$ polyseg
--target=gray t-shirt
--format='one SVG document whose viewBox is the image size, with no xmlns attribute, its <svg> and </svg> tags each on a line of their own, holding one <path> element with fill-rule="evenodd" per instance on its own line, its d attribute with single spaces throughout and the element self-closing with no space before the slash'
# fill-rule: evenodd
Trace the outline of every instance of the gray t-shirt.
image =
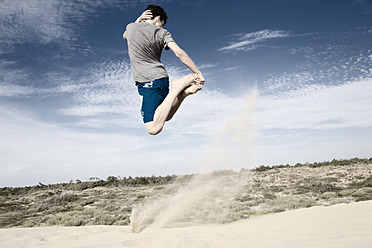
<svg viewBox="0 0 372 248">
<path fill-rule="evenodd" d="M 168 49 L 167 44 L 173 40 L 171 34 L 166 30 L 149 23 L 143 22 L 138 23 L 131 23 L 127 25 L 125 37 L 126 37 L 128 44 L 128 51 L 132 66 L 133 77 L 136 82 L 148 82 L 168 76 L 164 66 L 160 61 L 162 50 L 163 48 Z"/>
</svg>

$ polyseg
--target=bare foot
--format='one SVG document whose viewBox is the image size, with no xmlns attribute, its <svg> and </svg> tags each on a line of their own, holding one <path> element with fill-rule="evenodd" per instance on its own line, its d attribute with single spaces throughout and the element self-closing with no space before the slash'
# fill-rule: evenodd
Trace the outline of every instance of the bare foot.
<svg viewBox="0 0 372 248">
<path fill-rule="evenodd" d="M 201 90 L 202 88 L 202 86 L 197 84 L 193 84 L 193 85 L 186 87 L 182 92 L 183 95 L 186 96 L 193 94 Z"/>
<path fill-rule="evenodd" d="M 189 86 L 197 80 L 198 76 L 197 74 L 190 74 L 186 76 L 179 79 L 173 80 L 171 83 L 171 90 L 176 91 L 179 93 L 187 87 Z"/>
</svg>

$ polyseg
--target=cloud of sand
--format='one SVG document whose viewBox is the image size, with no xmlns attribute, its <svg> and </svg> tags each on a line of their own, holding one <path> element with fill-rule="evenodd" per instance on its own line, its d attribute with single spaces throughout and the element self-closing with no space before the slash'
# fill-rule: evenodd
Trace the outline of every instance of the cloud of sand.
<svg viewBox="0 0 372 248">
<path fill-rule="evenodd" d="M 254 105 L 258 96 L 257 91 L 254 91 L 243 101 L 241 114 L 232 119 L 227 119 L 217 136 L 210 150 L 202 160 L 199 168 L 201 173 L 194 176 L 187 182 L 181 179 L 173 184 L 170 193 L 164 195 L 151 197 L 145 202 L 134 207 L 131 216 L 131 224 L 133 232 L 140 232 L 150 225 L 162 227 L 168 226 L 178 222 L 207 223 L 223 223 L 228 221 L 229 217 L 230 203 L 232 203 L 236 194 L 240 192 L 240 186 L 235 177 L 228 177 L 232 173 L 231 169 L 241 166 L 240 168 L 246 167 L 250 162 L 251 141 L 254 137 L 255 129 L 251 123 L 251 118 L 253 113 Z"/>
</svg>

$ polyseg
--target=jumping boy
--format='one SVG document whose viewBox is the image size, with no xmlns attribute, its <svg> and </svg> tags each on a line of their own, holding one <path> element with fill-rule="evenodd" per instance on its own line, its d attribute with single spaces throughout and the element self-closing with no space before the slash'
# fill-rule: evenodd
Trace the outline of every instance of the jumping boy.
<svg viewBox="0 0 372 248">
<path fill-rule="evenodd" d="M 165 122 L 170 120 L 176 112 L 182 102 L 186 97 L 199 91 L 202 87 L 205 81 L 201 73 L 186 52 L 181 49 L 176 43 L 169 32 L 162 28 L 166 23 L 168 16 L 162 7 L 156 5 L 150 4 L 138 19 L 133 23 L 128 24 L 123 35 L 124 40 L 128 42 L 128 51 L 132 66 L 133 77 L 142 100 L 141 112 L 146 129 L 149 134 L 155 135 L 161 132 Z M 171 49 L 174 53 L 193 73 L 179 79 L 173 80 L 169 92 L 169 78 L 164 66 L 160 60 L 163 47 L 167 50 Z"/>
</svg>

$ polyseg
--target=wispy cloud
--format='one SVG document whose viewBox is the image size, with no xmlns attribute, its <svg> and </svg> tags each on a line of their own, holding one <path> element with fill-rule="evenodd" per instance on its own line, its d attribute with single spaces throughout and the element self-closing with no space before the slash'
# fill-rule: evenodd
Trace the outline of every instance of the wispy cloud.
<svg viewBox="0 0 372 248">
<path fill-rule="evenodd" d="M 201 70 L 202 69 L 207 69 L 215 67 L 217 64 L 203 64 L 197 67 Z"/>
<path fill-rule="evenodd" d="M 347 128 L 361 128 L 372 127 L 372 99 L 370 95 L 372 88 L 372 78 L 362 78 L 340 84 L 313 84 L 314 76 L 308 73 L 290 75 L 283 75 L 276 79 L 272 78 L 271 84 L 266 84 L 267 88 L 258 88 L 259 98 L 256 104 L 256 110 L 252 118 L 260 130 L 273 130 L 278 129 L 295 130 L 304 129 L 313 130 Z M 167 130 L 172 130 L 176 132 L 195 133 L 212 135 L 216 133 L 227 119 L 233 118 L 237 115 L 244 113 L 244 103 L 250 92 L 232 95 L 227 92 L 206 89 L 184 102 L 183 106 L 172 121 L 172 125 L 167 126 Z"/>
<path fill-rule="evenodd" d="M 372 122 L 367 116 L 372 116 L 367 107 L 372 105 L 368 92 L 372 91 L 371 71 L 366 71 L 361 77 L 350 77 L 352 80 L 341 83 L 332 83 L 330 77 L 326 78 L 326 74 L 347 73 L 351 66 L 361 69 L 365 68 L 368 58 L 362 57 L 349 59 L 349 68 L 329 66 L 316 73 L 310 73 L 306 71 L 291 74 L 285 73 L 262 82 L 259 86 L 259 98 L 257 116 L 260 127 L 265 129 L 284 128 L 307 128 L 311 129 L 349 127 L 365 127 Z M 62 84 L 53 90 L 70 100 L 70 104 L 59 110 L 61 114 L 79 117 L 79 121 L 75 124 L 84 127 L 143 127 L 139 113 L 139 100 L 130 71 L 130 66 L 128 62 L 103 62 L 87 73 L 93 75 L 88 79 L 89 83 L 85 81 L 78 83 L 76 79 L 71 79 L 69 84 Z M 178 133 L 197 133 L 204 134 L 216 132 L 224 121 L 243 110 L 236 106 L 241 106 L 247 96 L 242 93 L 238 95 L 211 89 L 207 87 L 194 96 L 188 98 L 172 121 L 172 125 L 167 126 L 167 132 Z M 169 67 L 169 74 L 172 79 L 178 78 L 184 75 L 182 68 L 174 67 Z M 210 121 L 213 115 L 213 122 Z"/>
<path fill-rule="evenodd" d="M 102 178 L 112 175 L 118 176 L 163 175 L 179 173 L 190 173 L 194 161 L 188 154 L 195 154 L 196 144 L 192 144 L 188 150 L 184 146 L 182 150 L 171 150 L 172 142 L 166 135 L 151 138 L 142 127 L 140 132 L 130 129 L 119 133 L 101 132 L 81 132 L 39 120 L 34 116 L 26 111 L 0 106 L 0 134 L 1 138 L 0 147 L 0 163 L 2 172 L 0 176 L 0 186 L 14 186 L 35 185 L 39 182 L 48 183 L 64 182 L 77 179 L 86 180 L 93 175 Z"/>
<path fill-rule="evenodd" d="M 0 133 L 3 142 L 0 143 L 0 160 L 3 172 L 0 182 L 5 185 L 35 184 L 40 181 L 44 182 L 59 182 L 78 178 L 83 180 L 91 176 L 107 177 L 109 175 L 140 175 L 186 173 L 192 171 L 190 159 L 195 162 L 207 137 L 215 137 L 226 120 L 237 115 L 246 116 L 241 106 L 247 95 L 234 96 L 214 90 L 204 90 L 194 96 L 190 96 L 172 121 L 160 136 L 148 137 L 141 122 L 137 122 L 129 129 L 122 133 L 77 132 L 63 127 L 57 123 L 49 124 L 38 120 L 32 114 L 0 105 Z M 273 97 L 268 94 L 261 94 L 256 105 L 256 110 L 252 117 L 261 132 L 283 129 L 288 130 L 303 129 L 333 130 L 338 128 L 361 127 L 372 127 L 372 101 L 370 95 L 372 88 L 372 78 L 361 81 L 356 81 L 337 86 L 325 85 L 310 85 Z M 116 120 L 100 114 L 85 116 L 90 111 L 82 110 L 79 114 L 81 127 L 100 126 L 105 122 L 109 126 L 118 125 L 133 118 L 122 116 Z M 110 101 L 102 101 L 95 96 L 90 99 L 81 98 L 86 108 L 102 105 L 108 107 Z M 68 92 L 80 98 L 80 92 L 90 87 L 77 89 Z M 153 157 L 160 159 L 154 168 Z M 138 106 L 127 106 L 136 112 Z M 99 90 L 91 88 L 105 94 L 109 92 Z M 152 148 L 155 141 L 158 150 Z M 167 152 L 160 156 L 162 148 Z M 102 113 L 112 111 L 105 108 Z M 172 164 L 178 164 L 176 170 Z M 193 153 L 193 158 L 186 157 Z"/>
<path fill-rule="evenodd" d="M 370 0 L 350 0 L 354 3 L 352 4 L 360 5 L 363 9 L 364 14 L 368 15 L 369 14 L 372 12 L 372 4 Z"/>
<path fill-rule="evenodd" d="M 139 111 L 139 100 L 137 90 L 133 81 L 129 62 L 123 61 L 118 62 L 108 61 L 94 65 L 82 76 L 77 75 L 73 78 L 55 88 L 50 90 L 56 94 L 60 94 L 66 99 L 70 99 L 70 104 L 67 104 L 62 108 L 58 110 L 60 114 L 68 116 L 74 116 L 80 119 L 76 124 L 80 126 L 88 124 L 87 127 L 113 127 L 117 126 L 124 127 L 129 127 L 135 125 L 136 121 L 140 120 Z"/>
<path fill-rule="evenodd" d="M 289 90 L 284 88 L 288 86 L 292 88 L 298 86 L 302 87 L 307 84 L 319 84 L 336 85 L 343 84 L 347 82 L 357 81 L 361 81 L 372 77 L 372 55 L 369 55 L 371 51 L 360 51 L 352 52 L 347 50 L 345 46 L 335 45 L 313 44 L 312 47 L 308 46 L 296 48 L 292 48 L 289 50 L 295 61 L 300 61 L 293 66 L 296 68 L 295 72 L 284 72 L 279 76 L 275 76 L 263 82 L 266 90 L 270 90 L 274 88 L 280 88 L 283 90 Z M 301 61 L 301 59 L 303 58 L 307 59 Z M 292 85 L 287 85 L 291 83 Z"/>
<path fill-rule="evenodd" d="M 67 24 L 66 15 L 69 11 L 68 8 L 64 7 L 62 1 L 51 0 L 49 1 L 36 0 L 26 1 L 17 0 L 13 1 L 0 1 L 0 28 L 1 42 L 9 47 L 16 43 L 37 41 L 43 44 L 51 42 L 64 42 L 72 38 L 72 30 L 70 30 Z"/>
<path fill-rule="evenodd" d="M 21 96 L 30 95 L 34 93 L 35 91 L 34 89 L 29 87 L 16 85 L 12 84 L 4 83 L 5 82 L 0 82 L 0 97 L 10 97 Z"/>
<path fill-rule="evenodd" d="M 103 9 L 114 8 L 123 8 L 135 5 L 139 1 L 100 0 L 96 1 L 82 0 L 73 0 L 69 1 L 61 0 L 30 0 L 26 1 L 20 0 L 14 0 L 10 1 L 0 1 L 0 53 L 8 52 L 17 44 L 28 42 L 35 42 L 43 44 L 53 43 L 62 45 L 66 48 L 73 49 L 78 46 L 77 39 L 79 32 L 79 25 Z"/>
<path fill-rule="evenodd" d="M 234 35 L 236 37 L 230 43 L 230 44 L 219 49 L 217 50 L 219 51 L 223 51 L 227 52 L 245 50 L 245 51 L 254 49 L 258 47 L 256 43 L 261 43 L 271 39 L 281 38 L 290 36 L 290 33 L 286 31 L 280 30 L 270 30 L 264 29 L 266 30 L 263 30 L 251 33 L 242 33 Z"/>
<path fill-rule="evenodd" d="M 68 116 L 73 116 L 79 119 L 75 124 L 80 127 L 122 127 L 133 127 L 142 128 L 143 125 L 139 110 L 140 106 L 139 96 L 132 77 L 130 63 L 125 61 L 115 62 L 105 62 L 95 65 L 91 70 L 87 72 L 88 78 L 83 77 L 83 79 L 77 78 L 60 79 L 61 82 L 66 81 L 55 88 L 49 89 L 50 94 L 59 94 L 66 100 L 68 98 L 70 103 L 58 110 L 60 114 Z M 189 129 L 186 119 L 195 121 L 204 120 L 209 113 L 224 110 L 228 113 L 231 102 L 228 95 L 223 94 L 219 91 L 202 89 L 204 90 L 192 97 L 183 103 L 182 110 L 178 113 L 173 125 L 182 130 L 186 133 Z M 171 81 L 172 80 L 186 75 L 182 67 L 168 66 L 168 73 Z M 199 107 L 192 106 L 197 103 L 202 102 Z M 226 117 L 221 116 L 220 121 Z M 223 103 L 221 107 L 219 103 Z"/>
<path fill-rule="evenodd" d="M 297 90 L 291 90 L 278 96 L 265 95 L 261 97 L 258 104 L 258 115 L 260 128 L 267 129 L 281 128 L 286 129 L 328 129 L 358 127 L 363 128 L 372 126 L 372 109 L 368 106 L 372 106 L 372 98 L 369 96 L 372 89 L 372 79 L 366 79 L 364 80 L 351 82 L 340 85 L 309 85 Z"/>
</svg>

